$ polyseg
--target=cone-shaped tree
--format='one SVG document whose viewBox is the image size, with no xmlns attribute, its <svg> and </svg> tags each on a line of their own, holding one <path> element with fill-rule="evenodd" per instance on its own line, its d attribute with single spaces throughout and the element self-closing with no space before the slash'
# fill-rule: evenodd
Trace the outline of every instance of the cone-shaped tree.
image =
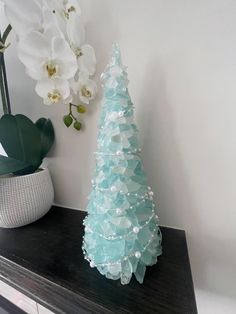
<svg viewBox="0 0 236 314">
<path fill-rule="evenodd" d="M 128 284 L 133 273 L 141 284 L 145 274 L 146 266 L 156 264 L 157 256 L 161 255 L 161 235 L 158 225 L 157 211 L 153 201 L 153 193 L 148 186 L 141 159 L 139 155 L 140 151 L 137 135 L 137 130 L 134 120 L 134 108 L 127 89 L 128 83 L 126 70 L 122 63 L 119 48 L 114 44 L 111 60 L 102 76 L 104 91 L 104 97 L 99 129 L 97 149 L 95 154 L 96 160 L 96 168 L 94 178 L 92 182 L 93 188 L 89 198 L 88 215 L 84 220 L 85 232 L 83 247 L 83 252 L 91 267 L 96 267 L 100 273 L 111 279 L 121 279 L 121 284 Z"/>
</svg>

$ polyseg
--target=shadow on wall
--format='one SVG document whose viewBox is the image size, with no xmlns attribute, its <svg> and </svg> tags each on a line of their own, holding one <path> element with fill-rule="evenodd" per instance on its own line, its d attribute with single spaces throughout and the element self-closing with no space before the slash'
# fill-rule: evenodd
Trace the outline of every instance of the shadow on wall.
<svg viewBox="0 0 236 314">
<path fill-rule="evenodd" d="M 229 297 L 236 297 L 235 282 L 231 275 L 235 273 L 235 266 L 231 257 L 234 247 L 233 239 L 225 246 L 225 240 L 221 240 L 221 230 L 216 230 L 215 237 L 208 234 L 208 230 L 203 226 L 201 222 L 204 215 L 203 209 L 198 207 L 193 188 L 191 183 L 193 179 L 187 168 L 176 125 L 176 120 L 175 111 L 173 106 L 178 106 L 178 103 L 173 103 L 168 97 L 168 78 L 155 58 L 151 58 L 145 72 L 142 78 L 143 88 L 140 92 L 140 102 L 137 120 L 139 126 L 141 126 L 143 143 L 142 156 L 146 173 L 151 186 L 156 194 L 155 200 L 159 207 L 161 224 L 180 227 L 186 230 L 188 243 L 191 259 L 191 263 L 194 276 L 194 282 L 195 288 L 206 290 Z M 221 280 L 221 285 L 219 285 L 219 277 Z M 197 156 L 195 162 L 198 163 Z M 227 266 L 225 262 L 227 256 Z M 150 80 L 150 72 L 152 76 Z M 215 274 L 218 274 L 217 279 Z"/>
<path fill-rule="evenodd" d="M 163 224 L 185 228 L 194 221 L 197 224 L 196 210 L 192 194 L 191 196 L 190 176 L 185 167 L 183 155 L 182 155 L 176 128 L 175 113 L 173 109 L 174 104 L 169 101 L 167 87 L 168 82 L 162 69 L 157 63 L 154 58 L 147 67 L 145 76 L 143 79 L 143 89 L 141 92 L 140 102 L 146 105 L 140 106 L 139 115 L 137 119 L 142 127 L 143 146 L 142 155 L 146 172 L 150 183 L 156 193 L 160 208 L 161 220 Z M 152 77 L 150 81 L 150 73 L 152 73 Z"/>
<path fill-rule="evenodd" d="M 88 42 L 92 43 L 96 50 L 96 56 L 99 61 L 97 65 L 97 75 L 99 80 L 100 75 L 103 71 L 109 60 L 112 46 L 113 42 L 119 42 L 120 33 L 119 33 L 117 18 L 114 14 L 113 4 L 112 1 L 103 1 L 102 7 L 100 1 L 90 1 L 89 4 L 88 12 L 90 12 L 89 19 L 86 24 L 87 26 L 87 34 L 93 34 L 93 38 L 88 38 Z M 96 34 L 96 29 L 104 30 L 101 32 Z M 99 29 L 97 26 L 97 21 L 99 21 Z"/>
</svg>

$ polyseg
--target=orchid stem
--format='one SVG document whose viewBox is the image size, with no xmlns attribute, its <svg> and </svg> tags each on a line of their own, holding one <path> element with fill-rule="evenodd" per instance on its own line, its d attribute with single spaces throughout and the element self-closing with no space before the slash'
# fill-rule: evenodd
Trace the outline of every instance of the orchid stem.
<svg viewBox="0 0 236 314">
<path fill-rule="evenodd" d="M 10 97 L 9 93 L 7 77 L 6 70 L 5 62 L 4 58 L 4 54 L 2 54 L 1 59 L 2 59 L 1 62 L 1 68 L 4 85 L 5 91 L 5 96 L 7 109 L 7 113 L 10 114 L 11 114 L 11 108 Z"/>
<path fill-rule="evenodd" d="M 9 24 L 5 30 L 2 37 L 2 43 L 5 44 L 6 42 L 6 40 L 8 36 L 12 29 L 12 26 Z"/>
<path fill-rule="evenodd" d="M 10 98 L 9 94 L 7 78 L 6 69 L 5 63 L 4 54 L 2 51 L 0 54 L 0 86 L 2 102 L 3 110 L 4 114 L 10 114 L 11 112 Z M 2 37 L 0 32 L 0 40 L 3 44 L 4 45 L 9 34 L 12 28 L 11 25 L 8 25 L 8 26 L 4 32 Z"/>
<path fill-rule="evenodd" d="M 7 114 L 8 112 L 8 107 L 6 101 L 5 89 L 4 82 L 3 74 L 2 69 L 2 55 L 0 55 L 0 87 L 2 103 L 3 110 L 4 114 Z"/>
<path fill-rule="evenodd" d="M 77 106 L 71 103 L 69 103 L 69 113 L 72 118 L 76 121 L 77 121 L 77 119 L 73 114 L 72 110 L 72 106 L 76 106 L 75 107 Z"/>
</svg>

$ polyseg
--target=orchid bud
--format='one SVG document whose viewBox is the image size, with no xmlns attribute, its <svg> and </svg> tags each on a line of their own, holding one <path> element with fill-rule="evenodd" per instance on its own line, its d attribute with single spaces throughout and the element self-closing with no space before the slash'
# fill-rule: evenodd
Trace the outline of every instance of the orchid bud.
<svg viewBox="0 0 236 314">
<path fill-rule="evenodd" d="M 63 120 L 64 124 L 68 127 L 70 127 L 73 121 L 72 117 L 69 115 L 65 115 L 63 118 Z"/>
</svg>

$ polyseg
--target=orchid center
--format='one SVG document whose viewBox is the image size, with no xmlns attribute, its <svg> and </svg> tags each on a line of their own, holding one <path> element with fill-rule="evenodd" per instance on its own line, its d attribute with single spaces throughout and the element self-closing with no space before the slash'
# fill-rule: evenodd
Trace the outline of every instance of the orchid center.
<svg viewBox="0 0 236 314">
<path fill-rule="evenodd" d="M 65 18 L 69 19 L 69 13 L 66 11 L 63 12 L 65 16 Z"/>
<path fill-rule="evenodd" d="M 62 98 L 62 97 L 61 93 L 57 90 L 56 89 L 48 93 L 48 98 L 52 104 L 55 104 L 59 102 Z"/>
<path fill-rule="evenodd" d="M 76 12 L 76 7 L 72 5 L 72 7 L 71 5 L 68 9 L 64 10 L 64 14 L 67 19 L 71 18 L 70 17 L 70 13 L 75 12 Z"/>
<path fill-rule="evenodd" d="M 75 12 L 76 12 L 76 8 L 74 6 L 70 6 L 72 7 L 68 8 L 68 13 Z"/>
<path fill-rule="evenodd" d="M 46 66 L 46 68 L 48 75 L 48 77 L 51 78 L 57 74 L 58 70 L 58 66 L 50 62 L 50 64 L 49 62 Z"/>
<path fill-rule="evenodd" d="M 91 98 L 92 96 L 92 94 L 90 90 L 88 90 L 86 86 L 83 86 L 81 90 L 82 97 L 83 96 L 87 98 Z"/>
<path fill-rule="evenodd" d="M 82 50 L 78 47 L 77 47 L 73 49 L 76 56 L 78 58 L 82 56 L 83 56 Z"/>
</svg>

